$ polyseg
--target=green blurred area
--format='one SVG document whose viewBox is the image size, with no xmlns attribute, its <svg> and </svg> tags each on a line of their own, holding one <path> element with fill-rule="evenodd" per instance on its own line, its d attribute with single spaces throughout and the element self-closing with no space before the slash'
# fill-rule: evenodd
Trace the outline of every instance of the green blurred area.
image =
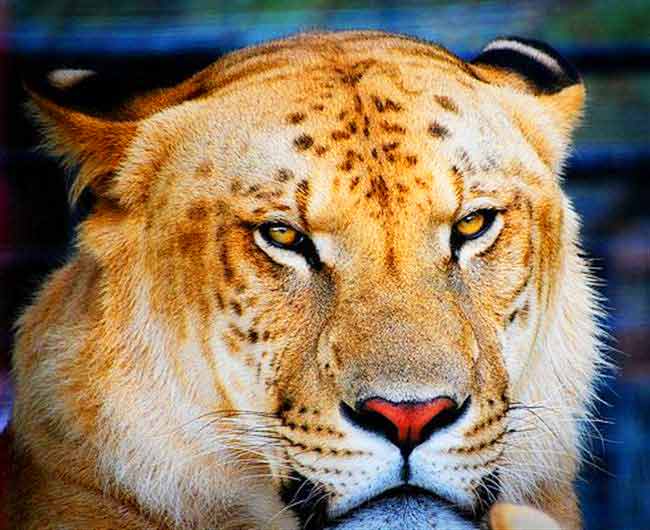
<svg viewBox="0 0 650 530">
<path fill-rule="evenodd" d="M 37 19 L 54 23 L 59 18 L 78 17 L 87 21 L 98 22 L 119 19 L 172 19 L 191 23 L 208 17 L 217 19 L 226 14 L 235 12 L 253 14 L 293 11 L 317 11 L 399 9 L 418 8 L 426 9 L 451 7 L 520 9 L 528 12 L 536 10 L 539 14 L 537 24 L 543 37 L 553 41 L 574 41 L 596 43 L 635 41 L 650 39 L 650 0 L 614 0 L 524 1 L 515 2 L 466 0 L 462 1 L 439 0 L 433 1 L 402 0 L 398 1 L 361 0 L 234 0 L 230 1 L 198 0 L 145 1 L 119 0 L 104 1 L 90 0 L 55 1 L 41 0 L 24 0 L 10 3 L 15 20 Z M 459 23 L 459 32 L 470 31 L 465 28 Z"/>
<path fill-rule="evenodd" d="M 587 92 L 587 104 L 584 119 L 576 134 L 576 144 L 594 144 L 609 145 L 613 143 L 634 146 L 647 145 L 650 141 L 650 73 L 645 73 L 612 76 L 600 76 L 594 75 L 586 76 L 585 81 Z"/>
</svg>

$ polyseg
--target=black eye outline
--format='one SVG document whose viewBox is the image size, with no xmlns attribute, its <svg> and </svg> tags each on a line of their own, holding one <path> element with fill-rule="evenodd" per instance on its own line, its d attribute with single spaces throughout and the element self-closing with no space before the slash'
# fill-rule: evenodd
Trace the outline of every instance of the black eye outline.
<svg viewBox="0 0 650 530">
<path fill-rule="evenodd" d="M 486 233 L 493 225 L 498 213 L 502 211 L 498 209 L 486 208 L 473 211 L 467 214 L 462 218 L 455 222 L 451 231 L 451 239 L 450 243 L 453 256 L 457 258 L 461 247 L 465 242 L 477 239 Z M 459 222 L 468 217 L 477 214 L 481 214 L 484 218 L 485 221 L 483 227 L 476 233 L 468 236 L 464 235 L 458 231 L 457 226 Z"/>
<path fill-rule="evenodd" d="M 272 246 L 284 250 L 290 251 L 302 255 L 310 266 L 316 270 L 320 270 L 322 266 L 318 253 L 313 242 L 309 237 L 299 230 L 287 223 L 277 222 L 269 222 L 258 226 L 257 228 L 265 241 Z M 274 240 L 270 234 L 270 229 L 278 227 L 290 229 L 296 231 L 298 235 L 298 239 L 290 245 L 284 245 Z"/>
</svg>

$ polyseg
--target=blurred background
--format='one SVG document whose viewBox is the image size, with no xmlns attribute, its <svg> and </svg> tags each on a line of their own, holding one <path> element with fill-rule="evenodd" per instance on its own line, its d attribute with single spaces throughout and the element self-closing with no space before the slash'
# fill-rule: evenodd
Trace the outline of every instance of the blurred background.
<svg viewBox="0 0 650 530">
<path fill-rule="evenodd" d="M 12 323 L 46 273 L 64 260 L 74 227 L 83 211 L 70 212 L 66 202 L 66 180 L 56 163 L 34 149 L 39 139 L 24 116 L 21 78 L 39 69 L 62 67 L 86 67 L 170 82 L 187 76 L 230 50 L 303 30 L 366 28 L 400 32 L 439 42 L 464 58 L 472 58 L 488 40 L 500 35 L 516 35 L 546 40 L 576 64 L 585 77 L 588 93 L 587 113 L 565 172 L 565 187 L 583 218 L 584 247 L 602 281 L 601 289 L 609 312 L 605 323 L 612 337 L 610 354 L 620 369 L 602 385 L 598 433 L 591 432 L 592 460 L 585 467 L 579 483 L 588 530 L 646 530 L 650 525 L 650 221 L 648 184 L 650 163 L 650 0 L 441 1 L 245 0 L 153 0 L 134 2 L 130 0 L 29 0 L 0 3 L 0 281 L 0 430 L 7 424 L 12 394 L 8 377 L 12 339 Z"/>
</svg>

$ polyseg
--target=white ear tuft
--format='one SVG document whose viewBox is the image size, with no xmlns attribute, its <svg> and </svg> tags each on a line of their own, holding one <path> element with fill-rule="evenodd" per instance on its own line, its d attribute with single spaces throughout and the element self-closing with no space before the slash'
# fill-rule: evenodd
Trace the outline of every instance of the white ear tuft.
<svg viewBox="0 0 650 530">
<path fill-rule="evenodd" d="M 548 45 L 539 41 L 514 37 L 501 37 L 490 42 L 472 62 L 473 64 L 497 67 L 516 74 L 525 80 L 534 92 L 540 94 L 554 94 L 570 86 L 581 83 L 580 76 L 574 67 L 556 51 Z"/>
<path fill-rule="evenodd" d="M 50 72 L 47 76 L 48 82 L 53 86 L 61 90 L 65 90 L 71 88 L 89 77 L 96 75 L 95 71 L 84 69 L 58 69 Z"/>
</svg>

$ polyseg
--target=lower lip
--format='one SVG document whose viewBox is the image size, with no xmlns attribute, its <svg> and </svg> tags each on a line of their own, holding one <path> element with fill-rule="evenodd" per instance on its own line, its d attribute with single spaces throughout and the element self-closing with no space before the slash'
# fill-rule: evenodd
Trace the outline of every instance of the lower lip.
<svg viewBox="0 0 650 530">
<path fill-rule="evenodd" d="M 464 518 L 444 501 L 434 496 L 419 492 L 406 492 L 400 491 L 393 494 L 379 497 L 364 504 L 328 526 L 326 530 L 432 530 L 436 529 L 455 530 L 478 530 L 478 525 Z"/>
</svg>

